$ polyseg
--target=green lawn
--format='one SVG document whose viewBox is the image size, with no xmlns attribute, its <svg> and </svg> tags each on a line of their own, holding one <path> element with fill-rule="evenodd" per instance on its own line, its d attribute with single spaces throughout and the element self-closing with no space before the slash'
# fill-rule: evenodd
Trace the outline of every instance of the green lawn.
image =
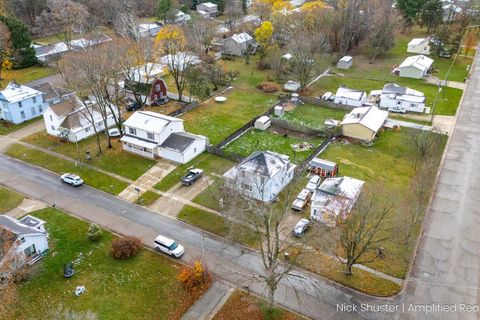
<svg viewBox="0 0 480 320">
<path fill-rule="evenodd" d="M 42 121 L 41 119 L 37 118 L 35 118 L 17 125 L 14 124 L 3 120 L 0 120 L 0 135 L 6 135 L 18 130 L 38 121 Z"/>
<path fill-rule="evenodd" d="M 328 119 L 342 120 L 345 114 L 349 113 L 344 110 L 308 104 L 300 104 L 291 111 L 288 111 L 279 119 L 288 121 L 300 125 L 318 130 L 322 130 L 325 128 L 324 121 Z"/>
<path fill-rule="evenodd" d="M 32 213 L 36 216 L 46 221 L 50 237 L 50 253 L 34 266 L 34 270 L 29 280 L 20 286 L 18 303 L 10 319 L 69 319 L 74 318 L 87 318 L 87 312 L 93 314 L 95 319 L 134 319 L 139 317 L 147 319 L 179 319 L 186 310 L 192 305 L 202 292 L 193 295 L 184 290 L 176 278 L 179 268 L 179 264 L 163 256 L 144 249 L 138 256 L 128 260 L 116 260 L 109 255 L 110 244 L 114 236 L 105 231 L 101 240 L 95 244 L 87 239 L 88 223 L 81 221 L 55 209 L 50 208 Z M 62 267 L 64 263 L 78 259 L 81 261 L 75 265 L 75 275 L 68 280 L 63 277 Z M 87 291 L 77 298 L 73 293 L 77 285 L 84 285 Z"/>
<path fill-rule="evenodd" d="M 178 183 L 179 183 L 181 178 L 185 175 L 188 169 L 193 167 L 203 169 L 204 173 L 211 176 L 213 173 L 221 175 L 234 165 L 234 163 L 230 161 L 212 154 L 205 152 L 204 153 L 187 163 L 178 166 L 158 183 L 158 184 L 153 187 L 161 191 L 168 191 L 172 187 Z"/>
<path fill-rule="evenodd" d="M 29 148 L 18 144 L 15 144 L 7 150 L 6 154 L 21 160 L 49 170 L 61 174 L 68 172 L 77 174 L 81 176 L 85 183 L 93 187 L 115 195 L 118 194 L 128 186 L 128 183 L 124 182 L 100 172 L 83 166 L 79 167 L 75 166 L 75 163 L 55 157 L 44 152 Z"/>
<path fill-rule="evenodd" d="M 229 238 L 236 242 L 240 243 L 253 248 L 258 247 L 258 241 L 251 230 L 248 230 L 245 226 L 235 223 L 229 226 L 225 222 L 224 218 L 218 215 L 186 205 L 181 211 L 178 216 L 178 219 L 220 236 Z"/>
<path fill-rule="evenodd" d="M 160 195 L 152 191 L 148 190 L 146 192 L 142 194 L 136 203 L 144 206 L 148 206 L 152 204 L 161 197 Z"/>
<path fill-rule="evenodd" d="M 67 142 L 63 143 L 56 137 L 48 135 L 45 131 L 38 133 L 23 139 L 24 141 L 62 154 L 75 159 L 79 158 L 83 161 L 86 161 L 85 157 L 86 151 L 90 151 L 91 159 L 88 163 L 105 170 L 133 180 L 137 179 L 157 163 L 153 160 L 149 159 L 124 151 L 123 152 L 122 143 L 117 139 L 112 139 L 112 144 L 113 148 L 108 148 L 105 136 L 101 133 L 101 138 L 102 153 L 99 154 L 95 136 L 86 139 L 78 142 L 78 151 L 76 143 Z"/>
<path fill-rule="evenodd" d="M 15 208 L 22 202 L 24 198 L 22 195 L 15 192 L 9 189 L 4 188 L 0 186 L 0 214 L 3 214 Z"/>
<path fill-rule="evenodd" d="M 266 81 L 270 78 L 272 78 L 274 74 L 272 70 L 257 70 L 257 62 L 259 61 L 259 57 L 257 54 L 256 56 L 252 56 L 249 64 L 246 64 L 245 59 L 241 57 L 237 57 L 230 61 L 226 60 L 227 61 L 220 60 L 216 62 L 224 69 L 230 71 L 238 71 L 239 74 L 233 82 L 232 86 L 247 89 L 253 89 L 260 83 Z"/>
<path fill-rule="evenodd" d="M 388 82 L 362 79 L 359 73 L 358 78 L 350 77 L 331 76 L 322 78 L 311 87 L 316 96 L 328 91 L 335 93 L 339 86 L 344 85 L 350 88 L 362 90 L 366 91 L 368 95 L 371 90 L 380 90 Z M 438 115 L 455 115 L 463 92 L 459 89 L 451 88 L 443 88 L 439 96 L 435 112 Z M 401 78 L 397 77 L 394 82 L 400 85 L 406 86 L 424 93 L 427 100 L 426 105 L 432 107 L 436 97 L 438 90 L 437 86 L 428 84 L 423 82 L 419 82 L 415 79 Z"/>
<path fill-rule="evenodd" d="M 387 131 L 380 134 L 371 147 L 358 144 L 344 144 L 340 142 L 333 143 L 320 157 L 338 163 L 340 175 L 352 177 L 366 181 L 365 188 L 371 188 L 375 186 L 380 186 L 393 195 L 396 209 L 389 218 L 389 224 L 395 225 L 402 213 L 398 205 L 407 200 L 406 195 L 411 185 L 414 172 L 413 166 L 414 162 L 415 149 L 409 135 L 414 129 L 403 128 L 401 132 Z M 396 228 L 389 230 L 388 239 L 384 247 L 388 253 L 384 259 L 379 259 L 368 265 L 375 269 L 400 278 L 405 277 L 412 256 L 414 242 L 404 246 L 396 235 Z M 434 151 L 433 160 L 439 164 L 447 137 L 442 135 L 442 147 Z M 434 176 L 432 176 L 429 188 L 433 189 Z M 411 238 L 416 239 L 417 233 Z"/>
<path fill-rule="evenodd" d="M 296 163 L 300 163 L 312 153 L 314 149 L 322 143 L 323 139 L 319 137 L 315 138 L 307 137 L 301 138 L 289 135 L 285 137 L 283 135 L 268 131 L 264 131 L 252 129 L 240 137 L 229 144 L 225 149 L 226 152 L 233 152 L 246 157 L 256 151 L 272 151 L 289 156 L 292 162 Z M 314 145 L 314 148 L 306 151 L 294 152 L 292 145 L 301 143 L 303 142 L 308 142 Z"/>
<path fill-rule="evenodd" d="M 37 66 L 22 69 L 10 70 L 2 70 L 2 79 L 0 80 L 0 84 L 1 88 L 5 88 L 8 83 L 15 80 L 18 83 L 23 84 L 52 75 L 59 72 L 54 68 Z"/>
<path fill-rule="evenodd" d="M 182 116 L 185 121 L 185 127 L 186 131 L 207 136 L 210 140 L 211 144 L 216 145 L 240 128 L 249 121 L 266 111 L 277 101 L 277 97 L 255 91 L 250 92 L 234 88 L 230 93 L 225 95 L 228 100 L 223 103 L 218 103 L 212 100 L 204 104 Z"/>
</svg>

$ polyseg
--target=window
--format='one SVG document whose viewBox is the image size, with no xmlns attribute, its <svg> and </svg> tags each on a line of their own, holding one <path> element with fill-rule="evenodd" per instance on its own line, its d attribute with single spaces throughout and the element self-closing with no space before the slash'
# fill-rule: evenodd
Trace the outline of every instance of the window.
<svg viewBox="0 0 480 320">
<path fill-rule="evenodd" d="M 31 107 L 31 112 L 32 116 L 35 116 L 36 115 L 35 108 L 33 107 Z"/>
<path fill-rule="evenodd" d="M 412 108 L 417 108 L 417 104 L 412 103 L 410 106 Z"/>
<path fill-rule="evenodd" d="M 101 122 L 97 122 L 97 127 L 102 127 L 103 123 L 104 122 L 99 121 Z"/>
<path fill-rule="evenodd" d="M 155 87 L 155 89 L 157 92 L 160 91 L 160 86 L 158 83 Z"/>
<path fill-rule="evenodd" d="M 401 105 L 403 103 L 401 101 L 397 101 L 397 105 Z"/>
<path fill-rule="evenodd" d="M 129 127 L 129 134 L 136 135 L 136 129 L 134 128 Z"/>
<path fill-rule="evenodd" d="M 20 114 L 22 119 L 26 119 L 25 112 L 23 111 L 22 110 Z"/>
<path fill-rule="evenodd" d="M 246 190 L 247 191 L 252 191 L 252 186 L 248 184 L 243 183 L 242 185 L 242 189 Z"/>
<path fill-rule="evenodd" d="M 194 153 L 196 153 L 197 152 L 197 148 L 195 146 L 194 148 Z"/>
<path fill-rule="evenodd" d="M 85 132 L 89 132 L 90 130 L 90 126 L 85 128 Z"/>
<path fill-rule="evenodd" d="M 43 111 L 43 109 L 41 105 L 39 105 L 38 108 L 39 113 L 41 114 Z"/>
<path fill-rule="evenodd" d="M 33 99 L 33 103 L 36 103 L 37 102 L 36 97 L 31 98 Z"/>
<path fill-rule="evenodd" d="M 56 130 L 54 126 L 52 125 L 51 124 L 51 129 L 54 130 Z"/>
<path fill-rule="evenodd" d="M 19 102 L 19 106 L 21 109 L 22 105 L 22 102 Z"/>
<path fill-rule="evenodd" d="M 21 243 L 25 243 L 25 238 L 23 237 L 19 240 L 21 240 Z"/>
<path fill-rule="evenodd" d="M 50 121 L 53 121 L 53 118 L 51 114 L 50 117 Z"/>
<path fill-rule="evenodd" d="M 147 139 L 152 140 L 154 140 L 155 139 L 154 134 L 155 133 L 147 132 Z"/>
</svg>

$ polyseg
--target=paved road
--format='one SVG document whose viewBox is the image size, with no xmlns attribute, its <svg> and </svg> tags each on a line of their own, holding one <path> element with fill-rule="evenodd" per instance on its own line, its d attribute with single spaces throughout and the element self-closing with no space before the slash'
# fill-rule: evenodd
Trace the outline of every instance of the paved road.
<svg viewBox="0 0 480 320">
<path fill-rule="evenodd" d="M 411 277 L 412 282 L 408 285 L 405 297 L 405 303 L 455 303 L 458 309 L 461 303 L 480 305 L 480 124 L 480 60 L 480 55 L 476 55 L 469 85 L 465 92 L 465 96 L 458 114 L 456 124 L 446 153 L 444 165 L 441 170 L 429 217 L 420 249 Z M 412 319 L 480 319 L 480 311 L 475 313 L 463 312 L 449 313 L 437 312 L 421 317 L 408 317 Z"/>
</svg>

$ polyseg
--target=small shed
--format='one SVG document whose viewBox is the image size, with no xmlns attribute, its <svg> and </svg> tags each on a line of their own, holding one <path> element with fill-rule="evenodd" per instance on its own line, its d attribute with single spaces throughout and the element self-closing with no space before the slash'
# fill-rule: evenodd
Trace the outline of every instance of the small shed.
<svg viewBox="0 0 480 320">
<path fill-rule="evenodd" d="M 275 116 L 282 117 L 284 114 L 284 107 L 280 105 L 278 105 L 274 107 L 274 112 Z"/>
<path fill-rule="evenodd" d="M 326 177 L 330 178 L 336 176 L 338 172 L 338 167 L 336 163 L 326 160 L 318 158 L 315 158 L 310 161 L 309 166 L 310 169 L 312 173 L 318 175 L 322 177 Z"/>
<path fill-rule="evenodd" d="M 271 125 L 271 119 L 267 116 L 262 116 L 255 121 L 254 126 L 255 129 L 266 131 Z"/>
<path fill-rule="evenodd" d="M 294 92 L 300 89 L 301 85 L 300 83 L 292 80 L 288 80 L 284 85 L 284 90 L 287 91 Z"/>
<path fill-rule="evenodd" d="M 337 66 L 338 69 L 344 69 L 346 70 L 351 68 L 353 64 L 353 58 L 350 56 L 344 56 L 338 61 Z"/>
</svg>

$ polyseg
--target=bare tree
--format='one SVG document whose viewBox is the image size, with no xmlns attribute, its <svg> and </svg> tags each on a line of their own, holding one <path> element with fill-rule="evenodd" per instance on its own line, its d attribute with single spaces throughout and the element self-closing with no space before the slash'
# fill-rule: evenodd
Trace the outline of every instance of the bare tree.
<svg viewBox="0 0 480 320">
<path fill-rule="evenodd" d="M 320 54 L 328 52 L 328 45 L 325 36 L 318 32 L 312 33 L 304 30 L 299 32 L 296 36 L 291 39 L 289 46 L 289 51 L 293 56 L 291 60 L 292 67 L 292 71 L 301 85 L 301 89 L 305 88 L 319 62 Z"/>
<path fill-rule="evenodd" d="M 420 160 L 427 156 L 428 153 L 433 150 L 439 145 L 440 141 L 440 135 L 434 131 L 430 131 L 414 129 L 408 130 L 408 134 L 410 138 L 410 142 L 412 143 L 414 151 L 413 155 L 415 159 L 413 169 L 415 171 Z"/>
<path fill-rule="evenodd" d="M 290 209 L 295 182 L 302 174 L 298 173 L 273 204 L 251 198 L 252 192 L 257 194 L 257 199 L 269 199 L 268 193 L 271 191 L 268 179 L 255 179 L 247 186 L 243 184 L 247 178 L 239 173 L 238 179 L 234 177 L 221 184 L 211 195 L 217 200 L 219 210 L 224 217 L 229 230 L 229 235 L 233 240 L 243 233 L 254 239 L 255 246 L 259 248 L 259 252 L 261 259 L 262 272 L 254 271 L 250 274 L 242 274 L 246 283 L 252 282 L 256 283 L 260 282 L 265 284 L 267 291 L 267 299 L 270 310 L 275 306 L 275 294 L 281 281 L 287 281 L 300 280 L 298 275 L 293 272 L 298 260 L 307 249 L 310 237 L 295 238 L 291 235 L 291 231 L 283 222 Z M 292 178 L 285 174 L 281 180 Z M 277 181 L 276 183 L 282 183 L 286 181 Z"/>
<path fill-rule="evenodd" d="M 127 37 L 131 38 L 136 41 L 139 41 L 141 37 L 139 31 L 137 23 L 137 18 L 134 4 L 132 0 L 118 0 L 122 2 L 122 9 L 118 11 L 115 17 L 113 24 L 117 33 L 123 37 Z"/>
<path fill-rule="evenodd" d="M 338 241 L 332 249 L 333 252 L 340 262 L 346 265 L 346 271 L 348 275 L 352 275 L 352 269 L 355 264 L 359 264 L 373 262 L 379 256 L 377 251 L 388 238 L 381 233 L 385 228 L 387 223 L 386 219 L 393 210 L 392 202 L 381 191 L 365 193 L 361 196 L 353 210 L 345 217 L 341 215 L 338 216 L 336 226 L 334 233 L 337 237 Z"/>
<path fill-rule="evenodd" d="M 240 20 L 243 15 L 243 11 L 242 9 L 241 2 L 238 1 L 240 0 L 226 0 L 225 9 L 223 14 L 226 16 L 225 26 L 231 31 L 235 29 L 239 24 Z"/>
<path fill-rule="evenodd" d="M 371 20 L 369 35 L 367 39 L 367 51 L 370 59 L 370 63 L 373 63 L 377 56 L 384 54 L 394 46 L 394 38 L 395 34 L 394 31 L 396 24 L 395 16 L 392 7 L 387 3 L 383 3 L 383 1 L 376 1 L 375 11 Z"/>
<path fill-rule="evenodd" d="M 211 44 L 214 39 L 216 35 L 216 24 L 212 20 L 204 19 L 198 19 L 193 22 L 190 26 L 189 34 L 191 39 L 191 41 L 194 45 L 195 49 L 199 52 L 203 54 L 208 54 Z"/>
</svg>

